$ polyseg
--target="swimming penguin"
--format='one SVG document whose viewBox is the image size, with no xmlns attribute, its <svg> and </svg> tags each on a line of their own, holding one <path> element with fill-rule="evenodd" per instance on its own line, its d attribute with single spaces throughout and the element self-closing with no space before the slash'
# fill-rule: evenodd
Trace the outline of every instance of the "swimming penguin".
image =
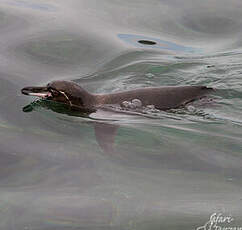
<svg viewBox="0 0 242 230">
<path fill-rule="evenodd" d="M 125 101 L 131 101 L 137 99 L 141 101 L 143 106 L 152 105 L 157 109 L 162 110 L 167 110 L 177 108 L 195 100 L 204 97 L 205 95 L 214 91 L 215 89 L 204 86 L 174 86 L 154 87 L 150 87 L 131 90 L 107 94 L 94 94 L 90 93 L 84 89 L 76 83 L 69 81 L 54 81 L 49 83 L 43 87 L 26 87 L 21 90 L 22 93 L 26 95 L 35 96 L 54 101 L 63 103 L 68 105 L 74 109 L 79 109 L 84 112 L 94 112 L 103 105 L 113 104 L 117 104 L 121 105 Z"/>
</svg>

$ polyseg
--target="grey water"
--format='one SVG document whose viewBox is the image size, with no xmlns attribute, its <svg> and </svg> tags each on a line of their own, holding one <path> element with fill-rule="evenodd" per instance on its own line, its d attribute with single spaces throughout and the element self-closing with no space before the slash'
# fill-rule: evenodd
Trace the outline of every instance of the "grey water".
<svg viewBox="0 0 242 230">
<path fill-rule="evenodd" d="M 206 224 L 213 213 L 233 216 L 233 222 L 225 226 L 242 226 L 242 48 L 242 2 L 238 0 L 227 1 L 223 0 L 149 0 L 110 1 L 84 0 L 1 0 L 0 5 L 0 217 L 0 229 L 9 230 L 139 229 L 195 229 Z M 52 108 L 20 93 L 21 88 L 31 85 L 40 86 L 54 80 L 73 80 L 92 93 L 106 93 L 143 87 L 167 85 L 204 85 L 218 89 L 209 102 L 196 105 L 190 109 L 184 108 L 172 111 L 149 114 L 133 114 L 105 111 L 99 111 L 88 116 L 78 116 Z M 31 110 L 23 109 L 31 105 Z"/>
</svg>

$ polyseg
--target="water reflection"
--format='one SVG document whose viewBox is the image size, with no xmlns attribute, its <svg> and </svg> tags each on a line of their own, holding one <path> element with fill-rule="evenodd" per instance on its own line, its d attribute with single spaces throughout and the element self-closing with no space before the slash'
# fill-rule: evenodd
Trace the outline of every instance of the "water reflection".
<svg viewBox="0 0 242 230">
<path fill-rule="evenodd" d="M 97 142 L 104 152 L 109 153 L 115 152 L 114 151 L 114 144 L 115 138 L 119 125 L 110 124 L 106 122 L 107 123 L 102 123 L 100 118 L 100 121 L 92 119 L 92 121 L 87 121 L 87 123 L 91 123 L 94 127 L 96 140 Z M 38 100 L 24 107 L 23 108 L 23 112 L 33 112 L 36 108 L 40 106 L 46 109 L 49 109 L 55 112 L 63 114 L 67 114 L 69 116 L 73 116 L 85 118 L 89 118 L 89 114 L 80 112 L 80 111 L 71 110 L 69 106 L 65 104 L 59 103 L 55 103 L 51 101 L 48 101 Z"/>
<path fill-rule="evenodd" d="M 160 49 L 174 51 L 182 52 L 195 53 L 201 53 L 202 51 L 201 49 L 197 48 L 183 46 L 169 41 L 162 40 L 157 38 L 153 38 L 139 35 L 125 34 L 118 34 L 118 37 L 122 40 L 136 47 L 143 48 L 147 48 Z"/>
<path fill-rule="evenodd" d="M 237 221 L 233 226 L 241 226 L 241 167 L 242 163 L 241 126 L 242 116 L 241 51 L 241 1 L 211 0 L 198 1 L 190 0 L 165 0 L 99 1 L 93 0 L 51 1 L 41 0 L 35 1 L 5 0 L 0 2 L 0 24 L 1 28 L 0 57 L 0 213 L 0 228 L 5 230 L 22 229 L 54 230 L 87 229 L 195 229 L 204 224 L 212 213 L 229 212 Z M 166 85 L 182 85 L 203 84 L 221 89 L 216 101 L 219 107 L 205 106 L 203 113 L 213 115 L 216 119 L 209 119 L 189 114 L 163 114 L 161 118 L 153 119 L 140 116 L 104 112 L 87 117 L 66 113 L 41 106 L 28 107 L 23 114 L 22 106 L 31 103 L 31 99 L 20 95 L 20 89 L 27 85 L 41 84 L 59 79 L 73 80 L 83 85 L 91 92 L 103 93 L 149 86 Z M 158 43 L 153 45 L 139 44 L 139 40 L 152 41 Z"/>
</svg>

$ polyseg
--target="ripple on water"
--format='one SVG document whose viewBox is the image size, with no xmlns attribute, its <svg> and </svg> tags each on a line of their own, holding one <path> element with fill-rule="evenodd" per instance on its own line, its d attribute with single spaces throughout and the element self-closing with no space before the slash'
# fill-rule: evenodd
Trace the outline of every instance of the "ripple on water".
<svg viewBox="0 0 242 230">
<path fill-rule="evenodd" d="M 72 68 L 75 67 L 84 67 L 90 63 L 93 63 L 96 59 L 100 58 L 100 59 L 104 58 L 102 54 L 106 49 L 106 45 L 98 46 L 95 40 L 97 38 L 92 38 L 90 39 L 84 35 L 80 36 L 75 34 L 61 33 L 61 34 L 58 33 L 54 34 L 49 34 L 45 36 L 36 37 L 29 39 L 23 44 L 16 49 L 18 55 L 24 53 L 26 57 L 41 63 L 56 66 L 63 66 Z M 94 64 L 97 65 L 97 63 Z"/>
<path fill-rule="evenodd" d="M 53 6 L 53 5 L 45 3 L 40 3 L 28 1 L 20 0 L 9 0 L 11 1 L 7 1 L 6 3 L 13 6 L 25 8 L 36 10 L 47 11 L 56 11 L 56 7 Z"/>
<path fill-rule="evenodd" d="M 241 26 L 241 22 L 240 22 L 235 19 L 227 17 L 221 14 L 221 15 L 212 14 L 203 12 L 203 13 L 199 12 L 194 15 L 191 13 L 188 14 L 182 18 L 182 22 L 185 27 L 196 32 L 202 33 L 206 34 L 210 36 L 215 36 L 217 37 L 222 35 L 224 37 L 222 38 L 229 36 L 234 36 L 234 33 L 238 33 L 240 30 Z"/>
</svg>

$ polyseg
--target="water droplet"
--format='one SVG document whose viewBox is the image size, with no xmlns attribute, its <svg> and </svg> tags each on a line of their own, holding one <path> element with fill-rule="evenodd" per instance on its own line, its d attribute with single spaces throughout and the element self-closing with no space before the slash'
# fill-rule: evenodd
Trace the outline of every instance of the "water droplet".
<svg viewBox="0 0 242 230">
<path fill-rule="evenodd" d="M 142 107 L 142 102 L 138 99 L 134 99 L 133 98 L 132 103 L 136 108 L 138 107 Z"/>
</svg>

